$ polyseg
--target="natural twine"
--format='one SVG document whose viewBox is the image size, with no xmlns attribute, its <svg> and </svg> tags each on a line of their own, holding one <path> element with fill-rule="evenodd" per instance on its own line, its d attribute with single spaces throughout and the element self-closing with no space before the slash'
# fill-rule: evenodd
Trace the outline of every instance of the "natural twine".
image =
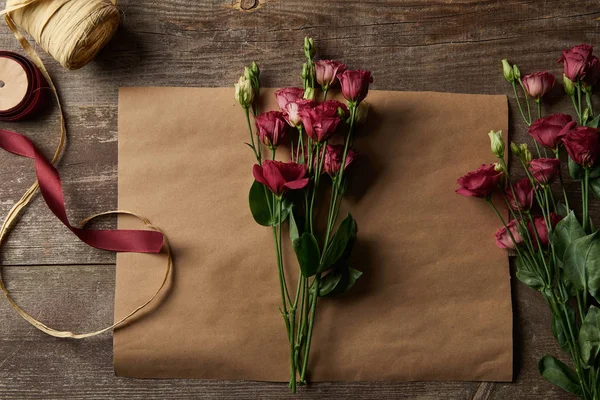
<svg viewBox="0 0 600 400">
<path fill-rule="evenodd" d="M 6 19 L 11 19 L 12 24 L 28 34 L 48 53 L 67 69 L 77 69 L 82 67 L 92 60 L 96 55 L 108 42 L 117 30 L 120 20 L 120 15 L 114 1 L 101 0 L 6 0 Z"/>
<path fill-rule="evenodd" d="M 116 0 L 7 0 L 5 9 L 0 11 L 0 17 L 4 15 L 6 23 L 30 58 L 40 70 L 52 91 L 57 103 L 61 118 L 61 130 L 58 144 L 51 161 L 53 165 L 60 159 L 66 143 L 66 128 L 63 110 L 57 90 L 44 64 L 33 47 L 25 38 L 21 32 L 26 32 L 47 52 L 67 69 L 75 69 L 85 66 L 102 49 L 115 33 L 119 23 L 119 13 L 116 7 Z M 62 331 L 51 328 L 34 318 L 20 307 L 11 296 L 4 283 L 0 265 L 0 288 L 13 308 L 27 321 L 41 331 L 54 337 L 80 339 L 98 335 L 119 326 L 130 319 L 155 300 L 166 285 L 173 263 L 170 245 L 166 235 L 161 230 L 144 217 L 129 211 L 117 210 L 92 215 L 83 220 L 81 224 L 82 228 L 94 219 L 109 215 L 131 215 L 142 221 L 147 228 L 163 233 L 164 245 L 168 259 L 164 277 L 160 286 L 148 300 L 124 317 L 110 326 L 93 332 L 77 334 L 69 331 Z M 0 248 L 17 221 L 20 214 L 32 200 L 39 187 L 37 180 L 10 210 L 0 228 Z"/>
</svg>

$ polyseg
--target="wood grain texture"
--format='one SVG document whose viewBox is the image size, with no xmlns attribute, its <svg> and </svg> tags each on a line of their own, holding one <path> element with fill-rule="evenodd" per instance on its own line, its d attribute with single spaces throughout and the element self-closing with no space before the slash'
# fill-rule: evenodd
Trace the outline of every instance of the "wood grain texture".
<svg viewBox="0 0 600 400">
<path fill-rule="evenodd" d="M 115 38 L 93 63 L 78 71 L 66 71 L 44 54 L 43 58 L 60 91 L 67 117 L 69 144 L 60 165 L 70 219 L 74 222 L 92 213 L 117 207 L 117 95 L 119 86 L 231 86 L 245 64 L 255 59 L 262 67 L 265 87 L 298 84 L 301 39 L 308 34 L 316 39 L 320 57 L 344 60 L 351 67 L 371 68 L 375 75 L 374 89 L 439 91 L 477 93 L 511 93 L 500 73 L 499 60 L 505 57 L 518 64 L 523 72 L 546 69 L 558 74 L 560 50 L 578 43 L 600 44 L 600 6 L 597 1 L 523 0 L 468 0 L 308 1 L 260 0 L 240 3 L 235 1 L 149 0 L 143 2 L 119 1 L 125 19 Z M 0 398 L 249 398 L 273 398 L 290 397 L 284 385 L 252 382 L 180 381 L 133 380 L 114 377 L 112 369 L 112 344 L 110 335 L 81 342 L 55 340 L 34 330 L 2 301 L 0 305 Z M 114 255 L 89 248 L 75 240 L 38 198 L 27 211 L 0 253 L 8 284 L 15 296 L 32 314 L 61 327 L 86 331 L 111 322 L 114 291 Z M 550 316 L 541 297 L 514 280 L 515 320 L 515 383 L 493 384 L 461 382 L 395 383 L 322 383 L 301 390 L 298 398 L 517 399 L 567 399 L 571 397 L 538 377 L 537 361 L 545 352 L 565 357 L 550 334 Z M 0 212 L 4 215 L 34 179 L 31 162 L 0 153 Z M 56 144 L 59 122 L 55 111 L 50 110 L 33 121 L 0 125 L 26 134 L 49 155 Z M 511 94 L 512 140 L 529 142 Z M 21 51 L 6 27 L 0 27 L 0 49 Z M 558 87 L 551 98 L 553 111 L 571 112 Z M 600 201 L 591 202 L 592 216 L 600 221 Z M 578 184 L 569 184 L 573 202 L 578 202 Z M 108 219 L 102 224 L 113 227 L 116 221 Z"/>
</svg>

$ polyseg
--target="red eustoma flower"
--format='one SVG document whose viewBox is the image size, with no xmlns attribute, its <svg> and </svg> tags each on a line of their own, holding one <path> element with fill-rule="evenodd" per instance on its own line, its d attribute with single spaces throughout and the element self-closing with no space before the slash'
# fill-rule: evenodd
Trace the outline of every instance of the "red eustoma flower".
<svg viewBox="0 0 600 400">
<path fill-rule="evenodd" d="M 333 177 L 337 175 L 340 171 L 342 163 L 344 150 L 344 145 L 328 145 L 326 149 L 324 164 L 323 168 L 326 173 Z M 358 154 L 351 149 L 348 149 L 345 162 L 344 171 L 353 161 Z"/>
<path fill-rule="evenodd" d="M 499 248 L 506 249 L 515 249 L 517 245 L 522 243 L 523 239 L 519 232 L 518 224 L 516 220 L 513 220 L 508 223 L 506 227 L 503 227 L 497 231 L 495 235 L 496 243 Z"/>
<path fill-rule="evenodd" d="M 317 82 L 321 85 L 324 90 L 327 90 L 337 82 L 337 75 L 341 73 L 345 70 L 346 66 L 339 62 L 331 60 L 320 60 L 315 62 L 315 73 Z"/>
<path fill-rule="evenodd" d="M 328 140 L 335 132 L 340 121 L 340 117 L 330 117 L 327 109 L 316 107 L 311 109 L 305 109 L 299 112 L 305 132 L 310 138 L 316 142 L 321 143 Z"/>
<path fill-rule="evenodd" d="M 547 72 L 537 72 L 529 75 L 524 76 L 522 79 L 523 84 L 528 94 L 533 98 L 538 99 L 547 94 L 551 90 L 555 83 L 555 76 Z"/>
<path fill-rule="evenodd" d="M 285 106 L 284 111 L 284 117 L 290 126 L 295 127 L 299 127 L 302 123 L 300 113 L 302 110 L 307 109 L 314 107 L 315 102 L 311 100 L 301 99 L 291 101 Z"/>
<path fill-rule="evenodd" d="M 340 107 L 343 113 L 347 118 L 349 115 L 349 111 L 348 107 L 344 104 L 336 100 L 326 100 L 315 107 L 322 110 L 324 116 L 331 117 L 340 116 Z"/>
<path fill-rule="evenodd" d="M 535 231 L 533 231 L 530 224 L 528 224 L 528 228 L 534 245 L 537 247 L 537 243 L 536 232 L 539 240 L 542 245 L 549 245 L 549 235 L 547 225 L 544 217 L 539 216 L 539 217 L 534 218 Z M 558 215 L 552 212 L 551 211 L 549 219 L 553 230 L 562 218 Z"/>
<path fill-rule="evenodd" d="M 593 47 L 586 44 L 580 44 L 582 45 L 575 46 L 570 49 L 563 51 L 562 56 L 558 61 L 559 63 L 563 62 L 564 74 L 572 81 L 577 81 L 585 76 L 586 71 L 586 67 L 592 56 Z"/>
<path fill-rule="evenodd" d="M 590 127 L 578 127 L 569 131 L 563 140 L 564 145 L 571 159 L 584 168 L 591 168 L 596 162 L 600 152 L 599 145 L 598 130 Z"/>
<path fill-rule="evenodd" d="M 559 173 L 560 164 L 560 160 L 555 158 L 540 158 L 531 160 L 529 164 L 529 168 L 535 180 L 542 185 L 546 185 L 551 183 L 555 180 Z"/>
<path fill-rule="evenodd" d="M 285 108 L 288 103 L 296 100 L 303 99 L 304 91 L 303 89 L 295 87 L 286 87 L 288 88 L 283 88 L 276 91 L 275 94 L 277 103 L 281 111 L 285 112 Z"/>
<path fill-rule="evenodd" d="M 288 127 L 287 123 L 283 116 L 283 112 L 273 111 L 269 111 L 261 114 L 254 119 L 257 127 L 257 135 L 262 143 L 270 148 L 274 148 L 278 146 L 281 140 L 285 137 Z"/>
<path fill-rule="evenodd" d="M 511 208 L 516 211 L 520 210 L 525 211 L 530 210 L 533 204 L 534 192 L 533 187 L 529 178 L 523 178 L 512 185 L 512 190 L 510 187 L 505 190 L 505 194 L 509 203 Z"/>
<path fill-rule="evenodd" d="M 372 83 L 373 79 L 370 71 L 360 70 L 347 70 L 337 76 L 342 88 L 342 93 L 345 99 L 350 102 L 359 103 L 367 96 L 370 83 Z"/>
<path fill-rule="evenodd" d="M 503 173 L 495 170 L 493 164 L 487 165 L 485 164 L 476 170 L 468 173 L 464 176 L 458 179 L 457 182 L 460 187 L 455 192 L 466 197 L 471 197 L 469 196 L 484 198 L 489 198 L 498 185 Z"/>
<path fill-rule="evenodd" d="M 576 124 L 570 115 L 559 113 L 555 113 L 543 118 L 538 119 L 529 127 L 528 132 L 537 142 L 543 146 L 554 150 L 557 149 L 567 132 L 576 126 Z"/>
<path fill-rule="evenodd" d="M 302 189 L 307 186 L 309 179 L 307 176 L 307 170 L 305 165 L 290 162 L 286 163 L 277 161 L 266 160 L 260 165 L 256 164 L 253 168 L 253 173 L 255 180 L 264 185 L 277 196 L 281 196 L 289 190 L 293 190 Z"/>
</svg>

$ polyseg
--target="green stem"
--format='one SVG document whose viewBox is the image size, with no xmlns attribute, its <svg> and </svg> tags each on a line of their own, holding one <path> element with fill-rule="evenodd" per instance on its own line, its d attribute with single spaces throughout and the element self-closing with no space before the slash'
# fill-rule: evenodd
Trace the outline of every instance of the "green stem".
<svg viewBox="0 0 600 400">
<path fill-rule="evenodd" d="M 590 115 L 594 116 L 593 115 L 594 113 L 593 109 L 593 105 L 591 95 L 591 91 L 586 90 L 586 100 L 587 106 L 590 110 Z"/>
<path fill-rule="evenodd" d="M 525 115 L 524 111 L 521 105 L 519 97 L 517 91 L 516 84 L 513 80 L 512 85 L 514 93 L 517 103 L 519 109 L 522 116 L 522 117 L 528 126 L 532 125 Z"/>
<path fill-rule="evenodd" d="M 258 153 L 257 151 L 257 147 L 255 144 L 254 140 L 254 136 L 250 121 L 249 110 L 248 108 L 244 108 L 247 124 L 250 136 L 251 142 L 250 140 L 251 147 L 254 153 L 257 160 L 258 164 L 261 164 L 260 145 L 259 141 L 258 143 L 257 141 L 258 147 Z"/>
<path fill-rule="evenodd" d="M 578 113 L 580 121 L 580 125 L 582 125 L 584 124 L 583 117 L 582 105 L 581 90 L 581 82 L 580 80 L 576 86 L 577 87 L 578 107 Z"/>
<path fill-rule="evenodd" d="M 558 175 L 565 202 L 565 205 L 568 210 L 570 210 L 567 194 L 565 189 L 564 182 L 562 174 L 562 168 L 559 167 Z M 556 159 L 559 159 L 559 149 L 557 148 L 553 150 Z"/>
<path fill-rule="evenodd" d="M 542 114 L 542 108 L 541 101 L 541 97 L 537 99 L 536 99 L 538 114 L 538 119 L 540 119 Z"/>
<path fill-rule="evenodd" d="M 317 300 L 318 300 L 319 282 L 320 278 L 318 274 L 313 282 L 314 290 L 312 294 L 310 316 L 310 321 L 308 327 L 307 340 L 306 345 L 304 351 L 304 355 L 302 367 L 300 374 L 301 381 L 306 381 L 306 373 L 310 351 L 312 335 L 315 317 Z"/>
<path fill-rule="evenodd" d="M 328 88 L 325 88 L 323 91 L 323 102 L 326 101 L 327 96 L 328 92 Z"/>
<path fill-rule="evenodd" d="M 588 208 L 588 202 L 589 198 L 588 194 L 589 188 L 589 180 L 590 172 L 589 168 L 585 168 L 585 172 L 584 179 L 581 183 L 582 187 L 582 193 L 583 215 L 583 228 L 587 235 L 588 232 L 589 219 Z"/>
</svg>

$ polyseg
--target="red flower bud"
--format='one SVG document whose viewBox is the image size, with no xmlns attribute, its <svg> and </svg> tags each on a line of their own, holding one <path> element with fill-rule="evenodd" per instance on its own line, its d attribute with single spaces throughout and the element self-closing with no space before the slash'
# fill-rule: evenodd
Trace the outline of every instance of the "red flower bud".
<svg viewBox="0 0 600 400">
<path fill-rule="evenodd" d="M 523 84 L 526 89 L 527 93 L 533 98 L 538 99 L 547 94 L 551 90 L 555 83 L 555 76 L 547 72 L 537 72 L 524 76 L 522 79 Z"/>
<path fill-rule="evenodd" d="M 529 168 L 535 180 L 542 185 L 546 185 L 552 183 L 556 178 L 560 172 L 559 170 L 560 164 L 560 160 L 555 158 L 539 158 L 530 161 Z"/>
<path fill-rule="evenodd" d="M 528 132 L 537 142 L 543 146 L 554 150 L 557 149 L 562 140 L 569 130 L 576 126 L 576 123 L 572 121 L 572 117 L 566 114 L 556 113 L 537 120 L 529 127 Z"/>
<path fill-rule="evenodd" d="M 276 111 L 269 111 L 261 114 L 255 118 L 255 121 L 257 129 L 257 135 L 262 143 L 270 148 L 274 148 L 278 146 L 281 140 L 285 137 L 288 127 L 287 123 L 283 117 L 283 113 Z"/>
<path fill-rule="evenodd" d="M 590 168 L 595 164 L 600 152 L 599 144 L 598 131 L 597 129 L 589 127 L 578 127 L 569 131 L 563 140 L 564 145 L 571 159 L 584 168 Z"/>
<path fill-rule="evenodd" d="M 350 102 L 360 103 L 368 95 L 369 84 L 373 82 L 373 79 L 370 71 L 360 70 L 347 70 L 337 76 L 342 88 L 342 93 L 345 99 Z"/>
<path fill-rule="evenodd" d="M 306 177 L 307 170 L 305 165 L 297 164 L 292 162 L 286 163 L 276 161 L 266 160 L 260 165 L 256 164 L 253 168 L 253 173 L 255 180 L 264 185 L 278 197 L 290 190 L 303 189 L 308 183 L 310 179 Z"/>
<path fill-rule="evenodd" d="M 464 176 L 458 179 L 457 182 L 460 187 L 455 192 L 466 197 L 475 196 L 473 197 L 489 198 L 494 190 L 496 189 L 503 173 L 495 170 L 494 164 L 486 165 L 485 164 L 476 170 L 468 173 Z"/>
<path fill-rule="evenodd" d="M 593 47 L 586 44 L 580 44 L 582 45 L 575 46 L 570 49 L 563 51 L 562 56 L 558 61 L 563 63 L 564 73 L 571 81 L 575 82 L 584 77 L 586 73 L 586 67 L 592 55 Z"/>
<path fill-rule="evenodd" d="M 329 60 L 320 60 L 315 63 L 315 69 L 316 79 L 323 89 L 323 90 L 327 90 L 337 82 L 337 75 L 341 73 L 345 70 L 346 66 L 340 62 Z"/>
<path fill-rule="evenodd" d="M 513 220 L 508 223 L 506 227 L 503 227 L 497 231 L 495 235 L 496 243 L 499 248 L 506 249 L 515 249 L 517 245 L 522 243 L 523 239 L 519 232 L 518 224 L 516 220 Z"/>
<path fill-rule="evenodd" d="M 323 168 L 326 173 L 333 177 L 337 175 L 340 171 L 343 157 L 344 149 L 344 145 L 328 145 L 326 149 L 324 164 Z M 357 153 L 351 149 L 348 149 L 345 162 L 344 170 L 351 164 L 356 157 Z"/>
<path fill-rule="evenodd" d="M 510 187 L 505 190 L 505 196 L 506 196 L 511 208 L 516 211 L 520 210 L 525 211 L 530 210 L 533 204 L 534 192 L 531 182 L 528 178 L 523 178 L 512 185 L 512 190 Z"/>
</svg>

